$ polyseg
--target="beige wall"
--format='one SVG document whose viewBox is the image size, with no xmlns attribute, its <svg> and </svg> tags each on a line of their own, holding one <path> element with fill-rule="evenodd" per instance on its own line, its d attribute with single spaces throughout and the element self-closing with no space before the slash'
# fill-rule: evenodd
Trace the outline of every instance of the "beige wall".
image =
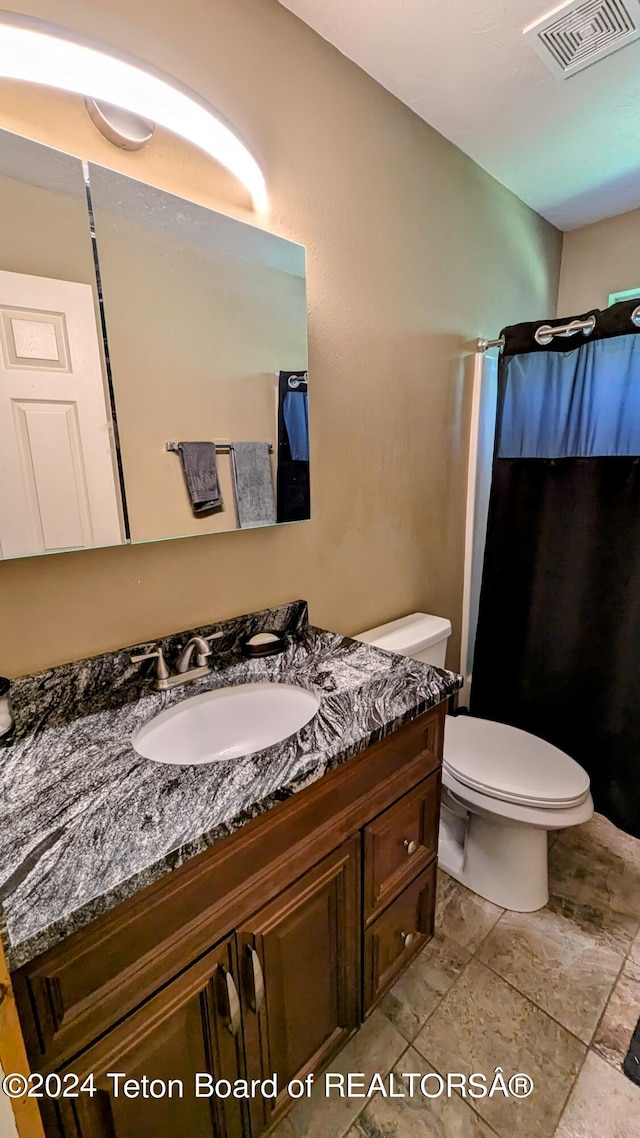
<svg viewBox="0 0 640 1138">
<path fill-rule="evenodd" d="M 578 314 L 591 309 L 607 307 L 610 293 L 626 291 L 640 286 L 640 209 L 638 209 L 564 234 L 562 264 L 558 306 L 558 316 Z"/>
<path fill-rule="evenodd" d="M 95 278 L 87 215 L 84 202 L 65 195 L 49 192 L 39 187 L 28 185 L 0 175 L 0 270 L 61 279 L 95 285 Z"/>
<path fill-rule="evenodd" d="M 495 335 L 504 324 L 548 315 L 556 310 L 561 238 L 554 229 L 273 0 L 74 0 L 14 0 L 14 7 L 75 28 L 152 61 L 209 98 L 249 141 L 265 171 L 271 203 L 270 225 L 276 232 L 307 245 L 313 520 L 309 523 L 139 546 L 70 554 L 0 565 L 0 671 L 10 675 L 299 596 L 308 597 L 314 622 L 347 634 L 416 608 L 445 614 L 459 627 L 463 544 L 463 504 L 468 425 L 468 346 L 476 335 Z M 159 169 L 155 170 L 177 189 L 203 200 L 203 177 L 190 182 L 187 159 Z M 40 136 L 74 138 L 66 118 L 47 109 Z M 145 176 L 146 154 L 127 156 L 127 171 Z M 22 99 L 4 100 L 15 120 L 27 116 Z M 68 108 L 80 131 L 86 131 L 82 108 Z M 70 100 L 45 104 L 63 110 Z"/>
</svg>

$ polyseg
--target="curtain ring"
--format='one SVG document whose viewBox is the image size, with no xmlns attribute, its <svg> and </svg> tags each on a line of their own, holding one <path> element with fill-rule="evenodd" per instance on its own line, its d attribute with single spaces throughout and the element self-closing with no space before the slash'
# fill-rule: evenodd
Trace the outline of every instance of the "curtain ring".
<svg viewBox="0 0 640 1138">
<path fill-rule="evenodd" d="M 539 345 L 545 346 L 552 342 L 554 333 L 550 325 L 542 325 L 535 331 L 534 338 Z"/>
<path fill-rule="evenodd" d="M 581 330 L 585 337 L 591 334 L 595 328 L 596 318 L 592 315 L 585 322 L 578 319 L 572 320 L 566 327 L 564 331 L 555 333 L 564 337 L 571 336 Z"/>
<path fill-rule="evenodd" d="M 306 372 L 301 376 L 290 376 L 288 380 L 288 384 L 289 388 L 296 390 L 300 385 L 304 383 L 308 383 L 308 373 Z"/>
<path fill-rule="evenodd" d="M 592 314 L 587 320 L 583 321 L 576 318 L 565 325 L 552 326 L 547 324 L 539 327 L 534 334 L 534 338 L 537 343 L 542 346 L 548 346 L 555 336 L 570 337 L 581 331 L 585 337 L 592 333 L 596 325 L 596 318 Z M 637 311 L 640 316 L 640 305 Z"/>
<path fill-rule="evenodd" d="M 636 327 L 640 327 L 640 305 L 634 309 L 631 315 L 631 321 Z"/>
</svg>

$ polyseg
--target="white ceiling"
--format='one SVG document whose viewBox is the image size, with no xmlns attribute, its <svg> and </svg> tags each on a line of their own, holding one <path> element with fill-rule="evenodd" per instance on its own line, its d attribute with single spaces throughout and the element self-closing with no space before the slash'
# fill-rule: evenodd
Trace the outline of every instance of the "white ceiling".
<svg viewBox="0 0 640 1138">
<path fill-rule="evenodd" d="M 640 206 L 640 39 L 631 44 L 565 81 L 556 80 L 522 37 L 522 28 L 558 5 L 554 0 L 280 0 L 288 8 L 524 200 L 561 229 L 572 229 Z M 638 5 L 640 0 L 626 0 L 629 7 Z"/>
</svg>

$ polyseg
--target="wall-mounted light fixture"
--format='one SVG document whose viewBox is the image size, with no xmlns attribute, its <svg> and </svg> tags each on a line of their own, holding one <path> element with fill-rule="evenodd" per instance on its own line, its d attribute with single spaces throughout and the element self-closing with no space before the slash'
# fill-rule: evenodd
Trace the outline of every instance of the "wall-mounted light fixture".
<svg viewBox="0 0 640 1138">
<path fill-rule="evenodd" d="M 152 139 L 156 124 L 152 121 L 128 110 L 90 98 L 85 98 L 85 105 L 90 118 L 96 127 L 105 138 L 114 145 L 126 150 L 139 150 Z"/>
<path fill-rule="evenodd" d="M 71 33 L 42 21 L 0 11 L 0 77 L 37 83 L 120 107 L 166 128 L 212 156 L 234 174 L 250 193 L 256 209 L 262 212 L 268 207 L 265 180 L 258 164 L 245 145 L 221 119 L 192 93 L 175 82 L 138 64 L 81 41 Z"/>
</svg>

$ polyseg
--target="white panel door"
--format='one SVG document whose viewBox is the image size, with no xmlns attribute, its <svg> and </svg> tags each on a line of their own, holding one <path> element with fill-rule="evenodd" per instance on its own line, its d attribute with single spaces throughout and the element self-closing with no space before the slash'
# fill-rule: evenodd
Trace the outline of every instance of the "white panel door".
<svg viewBox="0 0 640 1138">
<path fill-rule="evenodd" d="M 90 285 L 0 271 L 0 556 L 8 558 L 73 549 L 119 544 L 124 541 L 112 436 L 112 424 L 105 393 L 92 290 Z"/>
</svg>

